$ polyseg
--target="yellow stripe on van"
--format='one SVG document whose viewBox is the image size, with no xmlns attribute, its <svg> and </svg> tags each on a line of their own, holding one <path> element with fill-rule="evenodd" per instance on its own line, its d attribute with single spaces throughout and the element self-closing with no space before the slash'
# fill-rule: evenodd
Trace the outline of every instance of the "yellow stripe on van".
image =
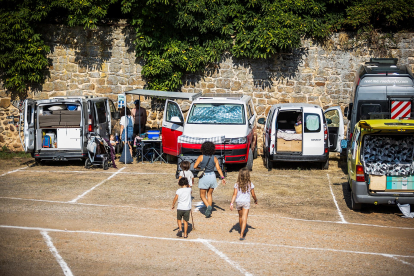
<svg viewBox="0 0 414 276">
<path fill-rule="evenodd" d="M 358 123 L 360 127 L 365 129 L 380 130 L 392 130 L 401 131 L 410 130 L 414 130 L 414 120 L 407 120 L 385 119 L 377 119 L 375 120 L 363 120 Z"/>
</svg>

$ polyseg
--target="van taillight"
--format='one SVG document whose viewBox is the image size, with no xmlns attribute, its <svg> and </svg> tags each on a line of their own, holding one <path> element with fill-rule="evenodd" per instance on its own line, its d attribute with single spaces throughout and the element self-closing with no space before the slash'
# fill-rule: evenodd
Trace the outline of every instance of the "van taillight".
<svg viewBox="0 0 414 276">
<path fill-rule="evenodd" d="M 351 140 L 353 135 L 353 133 L 350 133 L 349 138 L 349 140 Z"/>
<path fill-rule="evenodd" d="M 326 125 L 324 125 L 324 140 L 327 140 L 328 138 L 328 131 Z"/>
<path fill-rule="evenodd" d="M 358 165 L 356 167 L 356 181 L 359 182 L 365 182 L 364 170 L 362 166 Z"/>
<path fill-rule="evenodd" d="M 93 132 L 92 116 L 90 113 L 88 121 L 88 130 L 89 132 Z"/>
</svg>

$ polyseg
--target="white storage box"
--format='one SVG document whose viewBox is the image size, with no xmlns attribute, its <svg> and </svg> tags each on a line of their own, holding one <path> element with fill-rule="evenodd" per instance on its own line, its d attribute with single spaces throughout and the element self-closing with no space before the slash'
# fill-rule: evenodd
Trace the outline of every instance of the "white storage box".
<svg viewBox="0 0 414 276">
<path fill-rule="evenodd" d="M 57 143 L 57 148 L 63 148 L 80 149 L 81 147 L 81 141 L 80 128 L 58 128 L 57 131 L 57 139 L 56 137 Z"/>
</svg>

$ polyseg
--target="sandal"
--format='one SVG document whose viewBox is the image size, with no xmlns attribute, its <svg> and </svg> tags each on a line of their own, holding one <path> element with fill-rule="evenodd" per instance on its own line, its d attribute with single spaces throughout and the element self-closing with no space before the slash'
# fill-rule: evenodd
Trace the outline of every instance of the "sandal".
<svg viewBox="0 0 414 276">
<path fill-rule="evenodd" d="M 182 237 L 182 231 L 178 231 L 176 235 L 179 237 Z"/>
</svg>

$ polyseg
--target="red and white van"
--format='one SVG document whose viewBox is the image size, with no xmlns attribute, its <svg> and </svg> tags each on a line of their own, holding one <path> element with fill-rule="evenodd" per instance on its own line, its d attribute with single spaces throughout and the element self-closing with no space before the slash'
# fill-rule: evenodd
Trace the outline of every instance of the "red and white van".
<svg viewBox="0 0 414 276">
<path fill-rule="evenodd" d="M 252 169 L 253 163 L 253 159 L 257 157 L 256 114 L 251 97 L 238 94 L 206 94 L 193 101 L 189 110 L 186 120 L 185 120 L 179 105 L 175 102 L 170 100 L 166 100 L 163 118 L 162 128 L 163 152 L 175 156 L 185 156 L 196 159 L 201 153 L 201 143 L 181 143 L 178 146 L 178 137 L 182 135 L 192 138 L 196 141 L 205 138 L 211 138 L 220 136 L 224 136 L 224 143 L 216 144 L 216 153 L 224 152 L 224 162 L 228 164 L 239 163 L 245 163 L 248 168 Z"/>
</svg>

